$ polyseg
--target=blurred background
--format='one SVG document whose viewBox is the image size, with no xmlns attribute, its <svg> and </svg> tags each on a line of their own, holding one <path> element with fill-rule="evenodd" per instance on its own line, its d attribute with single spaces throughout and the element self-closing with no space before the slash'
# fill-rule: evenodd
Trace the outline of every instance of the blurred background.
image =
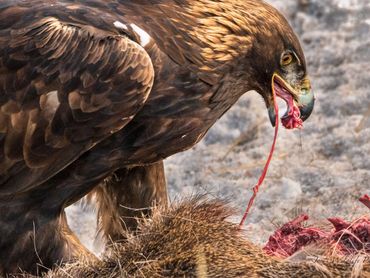
<svg viewBox="0 0 370 278">
<path fill-rule="evenodd" d="M 326 217 L 339 216 L 349 219 L 368 213 L 368 209 L 357 201 L 360 196 L 370 193 L 370 0 L 269 0 L 271 4 L 279 9 L 287 18 L 300 39 L 305 52 L 311 82 L 316 95 L 316 104 L 314 112 L 304 125 L 304 129 L 292 131 L 280 128 L 276 149 L 269 171 L 244 228 L 248 237 L 256 243 L 263 244 L 277 227 L 301 213 L 308 213 L 311 217 L 311 221 L 325 221 Z M 274 131 L 270 124 L 262 98 L 256 92 L 248 92 L 240 100 L 210 131 L 206 137 L 193 149 L 173 156 L 165 161 L 167 179 L 171 201 L 181 200 L 183 197 L 200 193 L 207 193 L 211 197 L 226 198 L 236 210 L 237 214 L 233 220 L 239 222 L 264 165 L 272 143 Z M 67 209 L 69 224 L 77 233 L 84 244 L 95 252 L 101 251 L 102 245 L 99 240 L 94 240 L 96 233 L 96 216 L 91 207 L 83 207 L 77 204 Z"/>
</svg>

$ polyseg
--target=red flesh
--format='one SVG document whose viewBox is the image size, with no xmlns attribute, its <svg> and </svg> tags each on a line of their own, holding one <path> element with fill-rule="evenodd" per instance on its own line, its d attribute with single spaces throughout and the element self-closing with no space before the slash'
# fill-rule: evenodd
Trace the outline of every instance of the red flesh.
<svg viewBox="0 0 370 278">
<path fill-rule="evenodd" d="M 365 195 L 359 199 L 362 203 L 370 209 L 370 197 L 367 195 Z"/>
<path fill-rule="evenodd" d="M 281 257 L 285 258 L 291 256 L 303 247 L 315 242 L 325 239 L 327 237 L 327 233 L 316 228 L 307 228 L 303 227 L 303 223 L 310 218 L 306 215 L 302 215 L 288 223 L 283 225 L 280 229 L 276 230 L 274 234 L 270 237 L 268 242 L 263 249 L 268 255 Z"/>
<path fill-rule="evenodd" d="M 344 255 L 355 254 L 362 251 L 370 255 L 370 218 L 363 217 L 351 223 L 349 223 L 339 218 L 332 218 L 328 219 L 333 225 L 335 227 L 331 234 L 329 239 L 336 251 Z"/>
<path fill-rule="evenodd" d="M 291 93 L 276 81 L 274 81 L 274 86 L 276 93 L 277 96 L 281 98 L 286 102 L 287 106 L 287 113 L 281 118 L 282 124 L 285 128 L 289 129 L 302 128 L 303 124 L 303 120 L 299 117 L 301 116 L 299 108 L 296 104 Z"/>
<path fill-rule="evenodd" d="M 303 222 L 308 220 L 308 215 L 303 215 L 284 225 L 273 234 L 266 245 L 263 249 L 268 254 L 272 256 L 276 256 L 285 258 L 290 256 L 304 247 L 316 242 L 319 242 L 334 250 L 337 253 L 344 255 L 356 254 L 360 252 L 364 252 L 370 255 L 370 219 L 367 217 L 363 217 L 349 223 L 340 218 L 332 218 L 328 219 L 335 228 L 330 232 L 326 232 L 318 228 L 310 227 L 306 228 L 302 227 Z M 368 196 L 366 195 L 362 198 L 369 200 Z"/>
</svg>

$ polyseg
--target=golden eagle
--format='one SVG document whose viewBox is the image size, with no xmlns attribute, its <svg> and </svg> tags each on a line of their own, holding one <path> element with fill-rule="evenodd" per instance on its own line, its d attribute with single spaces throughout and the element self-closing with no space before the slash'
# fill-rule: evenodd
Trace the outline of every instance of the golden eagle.
<svg viewBox="0 0 370 278">
<path fill-rule="evenodd" d="M 134 227 L 136 222 L 129 218 L 138 214 L 124 207 L 141 208 L 168 201 L 162 160 L 171 155 L 188 149 L 198 142 L 212 125 L 247 91 L 256 90 L 264 99 L 273 123 L 276 116 L 273 110 L 273 90 L 288 103 L 288 114 L 283 117 L 283 124 L 289 128 L 289 117 L 294 116 L 305 120 L 312 112 L 314 100 L 306 73 L 305 59 L 298 40 L 286 20 L 273 8 L 260 0 L 136 0 L 0 0 L 0 262 L 0 273 L 10 273 L 20 269 L 37 272 L 37 264 L 49 267 L 58 262 L 70 260 L 87 253 L 69 229 L 65 219 L 64 208 L 94 190 L 98 199 L 101 224 L 106 236 L 114 240 L 119 239 L 123 225 Z"/>
</svg>

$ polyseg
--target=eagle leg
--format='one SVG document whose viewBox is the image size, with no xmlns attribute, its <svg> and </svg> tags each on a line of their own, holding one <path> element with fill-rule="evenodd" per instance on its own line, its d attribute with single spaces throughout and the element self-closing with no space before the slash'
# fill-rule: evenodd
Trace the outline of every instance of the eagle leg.
<svg viewBox="0 0 370 278">
<path fill-rule="evenodd" d="M 101 231 L 108 242 L 115 242 L 125 239 L 125 233 L 128 231 L 135 231 L 137 227 L 137 218 L 144 217 L 149 215 L 153 206 L 158 205 L 167 206 L 168 202 L 168 198 L 164 171 L 163 160 L 154 164 L 143 166 L 139 166 L 131 168 L 123 168 L 115 171 L 113 175 L 95 189 L 93 193 L 98 205 L 98 217 Z"/>
<path fill-rule="evenodd" d="M 38 275 L 60 264 L 74 261 L 78 259 L 95 259 L 95 256 L 90 253 L 80 242 L 70 229 L 69 229 L 64 211 L 57 210 L 53 211 L 46 211 L 46 209 L 36 209 L 23 203 L 18 206 L 17 205 L 5 206 L 0 206 L 0 232 L 1 236 L 0 241 L 0 276 L 10 274 L 17 276 L 23 271 Z M 13 200 L 13 204 L 17 201 Z"/>
</svg>

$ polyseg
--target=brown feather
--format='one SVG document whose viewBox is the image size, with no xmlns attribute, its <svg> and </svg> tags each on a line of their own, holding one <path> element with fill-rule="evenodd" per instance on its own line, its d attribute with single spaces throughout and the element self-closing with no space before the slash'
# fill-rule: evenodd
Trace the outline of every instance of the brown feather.
<svg viewBox="0 0 370 278">
<path fill-rule="evenodd" d="M 11 82 L 13 86 L 7 88 L 2 92 L 7 95 L 11 95 L 13 90 L 17 92 L 18 99 L 7 101 L 1 108 L 2 112 L 10 115 L 9 121 L 13 123 L 17 117 L 17 126 L 20 130 L 8 133 L 5 148 L 7 159 L 13 159 L 14 163 L 23 159 L 25 164 L 22 170 L 22 175 L 26 175 L 30 168 L 38 167 L 38 174 L 29 179 L 28 184 L 18 184 L 13 176 L 12 184 L 18 185 L 6 189 L 7 193 L 33 186 L 56 173 L 49 173 L 47 168 L 50 163 L 56 163 L 56 159 L 72 144 L 78 143 L 75 153 L 70 153 L 68 159 L 70 163 L 85 151 L 111 133 L 112 129 L 116 131 L 123 127 L 126 121 L 121 120 L 135 114 L 144 102 L 153 81 L 153 72 L 149 56 L 134 42 L 120 36 L 112 37 L 108 34 L 104 37 L 104 31 L 99 31 L 95 39 L 96 28 L 80 28 L 64 23 L 53 17 L 46 18 L 35 19 L 24 27 L 12 30 L 8 44 L 0 47 L 13 59 L 21 57 L 24 62 L 23 67 L 18 70 L 16 75 L 9 70 L 7 74 L 7 82 Z M 28 110 L 26 106 L 20 105 L 20 101 L 26 97 L 37 104 L 44 97 L 43 93 L 56 89 L 58 96 L 58 105 L 64 109 L 53 108 L 41 113 L 32 110 Z M 130 103 L 117 106 L 110 99 L 114 96 L 114 102 L 118 102 L 116 90 L 120 91 L 120 99 L 124 100 L 131 95 L 135 95 L 135 106 Z M 31 86 L 35 93 L 30 99 L 31 93 L 21 86 L 23 83 L 33 84 L 34 80 L 40 80 L 37 87 Z M 63 119 L 61 124 L 58 124 L 58 136 L 52 136 L 54 123 L 57 119 Z M 35 75 L 27 78 L 24 74 L 29 66 L 35 68 Z M 45 80 L 49 74 L 53 74 L 52 81 L 53 86 L 47 86 Z M 102 94 L 97 88 L 109 87 L 110 93 Z M 112 124 L 103 130 L 101 124 L 108 120 Z M 87 42 L 90 52 L 86 56 L 83 50 Z M 123 89 L 129 85 L 137 87 L 135 91 Z M 71 116 L 59 118 L 56 114 L 62 112 Z M 32 119 L 27 127 L 28 114 L 33 112 Z M 95 133 L 94 126 L 99 126 L 99 135 Z M 13 83 L 10 79 L 17 80 L 22 78 L 22 82 Z M 46 142 L 47 138 L 53 138 L 53 144 Z M 83 62 L 79 57 L 83 52 L 85 56 Z M 59 169 L 65 168 L 65 164 L 60 164 Z M 0 175 L 6 174 L 0 168 Z M 37 110 L 43 111 L 42 104 Z M 127 71 L 131 72 L 131 76 L 127 76 Z M 85 90 L 88 88 L 95 88 L 95 90 Z M 122 75 L 114 75 L 118 71 Z M 8 59 L 5 54 L 2 59 Z M 71 142 L 66 145 L 66 139 Z M 0 190 L 6 185 L 0 185 Z M 79 51 L 70 51 L 74 48 Z M 139 63 L 141 59 L 146 62 Z M 79 140 L 74 140 L 80 135 Z M 100 79 L 95 77 L 101 75 Z M 23 117 L 19 118 L 21 112 Z"/>
</svg>

